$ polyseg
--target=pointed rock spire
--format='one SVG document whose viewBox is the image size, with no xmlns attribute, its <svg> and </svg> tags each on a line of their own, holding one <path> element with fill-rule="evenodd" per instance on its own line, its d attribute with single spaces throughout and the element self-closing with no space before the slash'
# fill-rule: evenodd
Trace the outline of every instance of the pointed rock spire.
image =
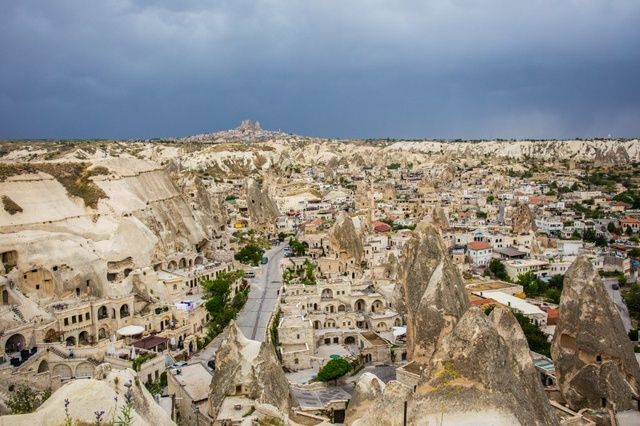
<svg viewBox="0 0 640 426">
<path fill-rule="evenodd" d="M 409 359 L 426 365 L 442 338 L 452 330 L 458 320 L 468 308 L 469 304 L 461 273 L 451 259 L 439 231 L 433 225 L 424 225 L 419 227 L 414 237 L 407 242 L 403 251 L 399 275 L 399 283 L 407 319 L 407 346 Z"/>
<path fill-rule="evenodd" d="M 636 408 L 638 403 L 634 399 L 640 395 L 640 368 L 619 314 L 605 288 L 603 283 L 592 264 L 586 257 L 580 256 L 571 266 L 565 274 L 564 285 L 560 301 L 558 321 L 552 346 L 552 353 L 561 394 L 570 408 L 577 411 L 584 408 L 596 410 L 605 409 L 613 403 L 618 411 Z"/>
</svg>

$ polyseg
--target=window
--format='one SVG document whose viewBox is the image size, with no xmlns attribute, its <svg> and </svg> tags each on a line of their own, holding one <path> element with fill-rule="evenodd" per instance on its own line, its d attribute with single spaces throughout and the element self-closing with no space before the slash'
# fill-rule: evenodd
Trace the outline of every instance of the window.
<svg viewBox="0 0 640 426">
<path fill-rule="evenodd" d="M 69 318 L 64 318 L 64 325 L 67 326 L 69 325 Z"/>
<path fill-rule="evenodd" d="M 296 339 L 300 339 L 300 334 L 297 334 Z"/>
<path fill-rule="evenodd" d="M 299 359 L 297 358 L 294 359 L 294 364 L 297 364 L 295 365 L 299 364 Z"/>
<path fill-rule="evenodd" d="M 90 313 L 88 312 L 86 313 L 85 314 L 85 318 L 86 320 L 90 320 Z"/>
<path fill-rule="evenodd" d="M 325 338 L 324 341 L 325 344 L 329 345 L 331 343 L 331 339 L 329 338 Z"/>
<path fill-rule="evenodd" d="M 74 325 L 77 321 L 75 314 L 73 317 L 72 315 L 72 322 Z"/>
</svg>

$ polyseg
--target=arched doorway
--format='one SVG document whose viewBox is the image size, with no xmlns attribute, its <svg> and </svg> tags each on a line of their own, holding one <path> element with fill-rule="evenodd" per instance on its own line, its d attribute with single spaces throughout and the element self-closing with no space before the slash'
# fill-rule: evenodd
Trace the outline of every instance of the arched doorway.
<svg viewBox="0 0 640 426">
<path fill-rule="evenodd" d="M 371 312 L 379 312 L 384 311 L 384 306 L 383 302 L 379 300 L 375 300 L 372 304 L 371 308 Z"/>
<path fill-rule="evenodd" d="M 366 308 L 366 305 L 364 300 L 362 299 L 357 299 L 354 305 L 354 310 L 357 312 L 364 312 Z"/>
<path fill-rule="evenodd" d="M 4 289 L 2 292 L 2 301 L 3 305 L 8 305 L 9 303 L 9 297 L 8 290 Z"/>
<path fill-rule="evenodd" d="M 401 322 L 400 318 L 396 318 L 395 321 L 395 326 L 401 326 Z"/>
<path fill-rule="evenodd" d="M 80 345 L 87 345 L 91 343 L 89 333 L 86 331 L 82 331 L 79 335 L 78 340 Z"/>
<path fill-rule="evenodd" d="M 125 304 L 121 306 L 120 311 L 120 318 L 128 317 L 130 315 L 129 306 L 126 304 Z"/>
<path fill-rule="evenodd" d="M 355 338 L 354 336 L 347 336 L 344 341 L 345 344 L 348 345 L 354 344 L 356 343 Z"/>
<path fill-rule="evenodd" d="M 107 306 L 101 306 L 98 310 L 97 314 L 98 316 L 98 320 L 100 320 L 108 318 L 108 311 L 106 307 Z"/>
<path fill-rule="evenodd" d="M 46 360 L 42 360 L 39 365 L 38 368 L 37 372 L 40 373 L 46 372 L 49 371 L 49 366 L 47 361 Z"/>
<path fill-rule="evenodd" d="M 75 336 L 70 336 L 65 339 L 67 347 L 68 346 L 75 346 L 76 344 L 76 340 Z"/>
<path fill-rule="evenodd" d="M 6 341 L 5 348 L 5 352 L 8 353 L 19 352 L 26 348 L 26 341 L 23 335 L 18 333 L 13 335 Z"/>
<path fill-rule="evenodd" d="M 320 321 L 319 320 L 315 320 L 317 321 L 314 321 L 314 329 L 318 330 L 321 329 L 322 329 L 322 325 Z"/>
<path fill-rule="evenodd" d="M 63 379 L 68 379 L 72 377 L 72 371 L 70 367 L 68 365 L 64 364 L 58 364 L 54 366 L 52 371 L 52 375 L 56 376 L 60 376 Z"/>
<path fill-rule="evenodd" d="M 54 329 L 48 329 L 46 333 L 44 338 L 44 342 L 47 343 L 51 343 L 59 341 L 58 334 Z"/>
<path fill-rule="evenodd" d="M 108 333 L 106 328 L 104 327 L 103 327 L 99 329 L 98 334 L 98 339 L 100 340 L 109 338 L 108 337 Z"/>
<path fill-rule="evenodd" d="M 75 377 L 92 377 L 94 372 L 94 366 L 88 362 L 84 362 L 79 364 L 76 368 L 76 372 Z"/>
</svg>

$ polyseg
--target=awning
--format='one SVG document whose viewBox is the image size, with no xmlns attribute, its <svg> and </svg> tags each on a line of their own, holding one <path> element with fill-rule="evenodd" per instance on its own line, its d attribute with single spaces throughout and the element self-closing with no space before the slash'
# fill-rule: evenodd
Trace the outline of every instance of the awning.
<svg viewBox="0 0 640 426">
<path fill-rule="evenodd" d="M 122 336 L 133 336 L 141 334 L 145 331 L 145 328 L 141 326 L 131 325 L 120 328 L 120 329 L 117 330 L 117 333 Z"/>
</svg>

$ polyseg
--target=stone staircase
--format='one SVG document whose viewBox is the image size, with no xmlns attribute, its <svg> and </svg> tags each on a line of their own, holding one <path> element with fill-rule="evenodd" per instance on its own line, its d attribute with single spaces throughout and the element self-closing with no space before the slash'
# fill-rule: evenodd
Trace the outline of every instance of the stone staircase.
<svg viewBox="0 0 640 426">
<path fill-rule="evenodd" d="M 69 354 L 64 351 L 54 346 L 50 346 L 49 349 L 49 351 L 60 357 L 64 359 L 69 359 Z"/>
<path fill-rule="evenodd" d="M 15 305 L 14 304 L 11 308 L 12 312 L 23 322 L 21 323 L 27 323 L 27 322 L 19 308 Z"/>
<path fill-rule="evenodd" d="M 89 362 L 95 366 L 97 367 L 98 366 L 102 363 L 96 359 L 92 357 L 88 357 L 87 360 Z"/>
</svg>

